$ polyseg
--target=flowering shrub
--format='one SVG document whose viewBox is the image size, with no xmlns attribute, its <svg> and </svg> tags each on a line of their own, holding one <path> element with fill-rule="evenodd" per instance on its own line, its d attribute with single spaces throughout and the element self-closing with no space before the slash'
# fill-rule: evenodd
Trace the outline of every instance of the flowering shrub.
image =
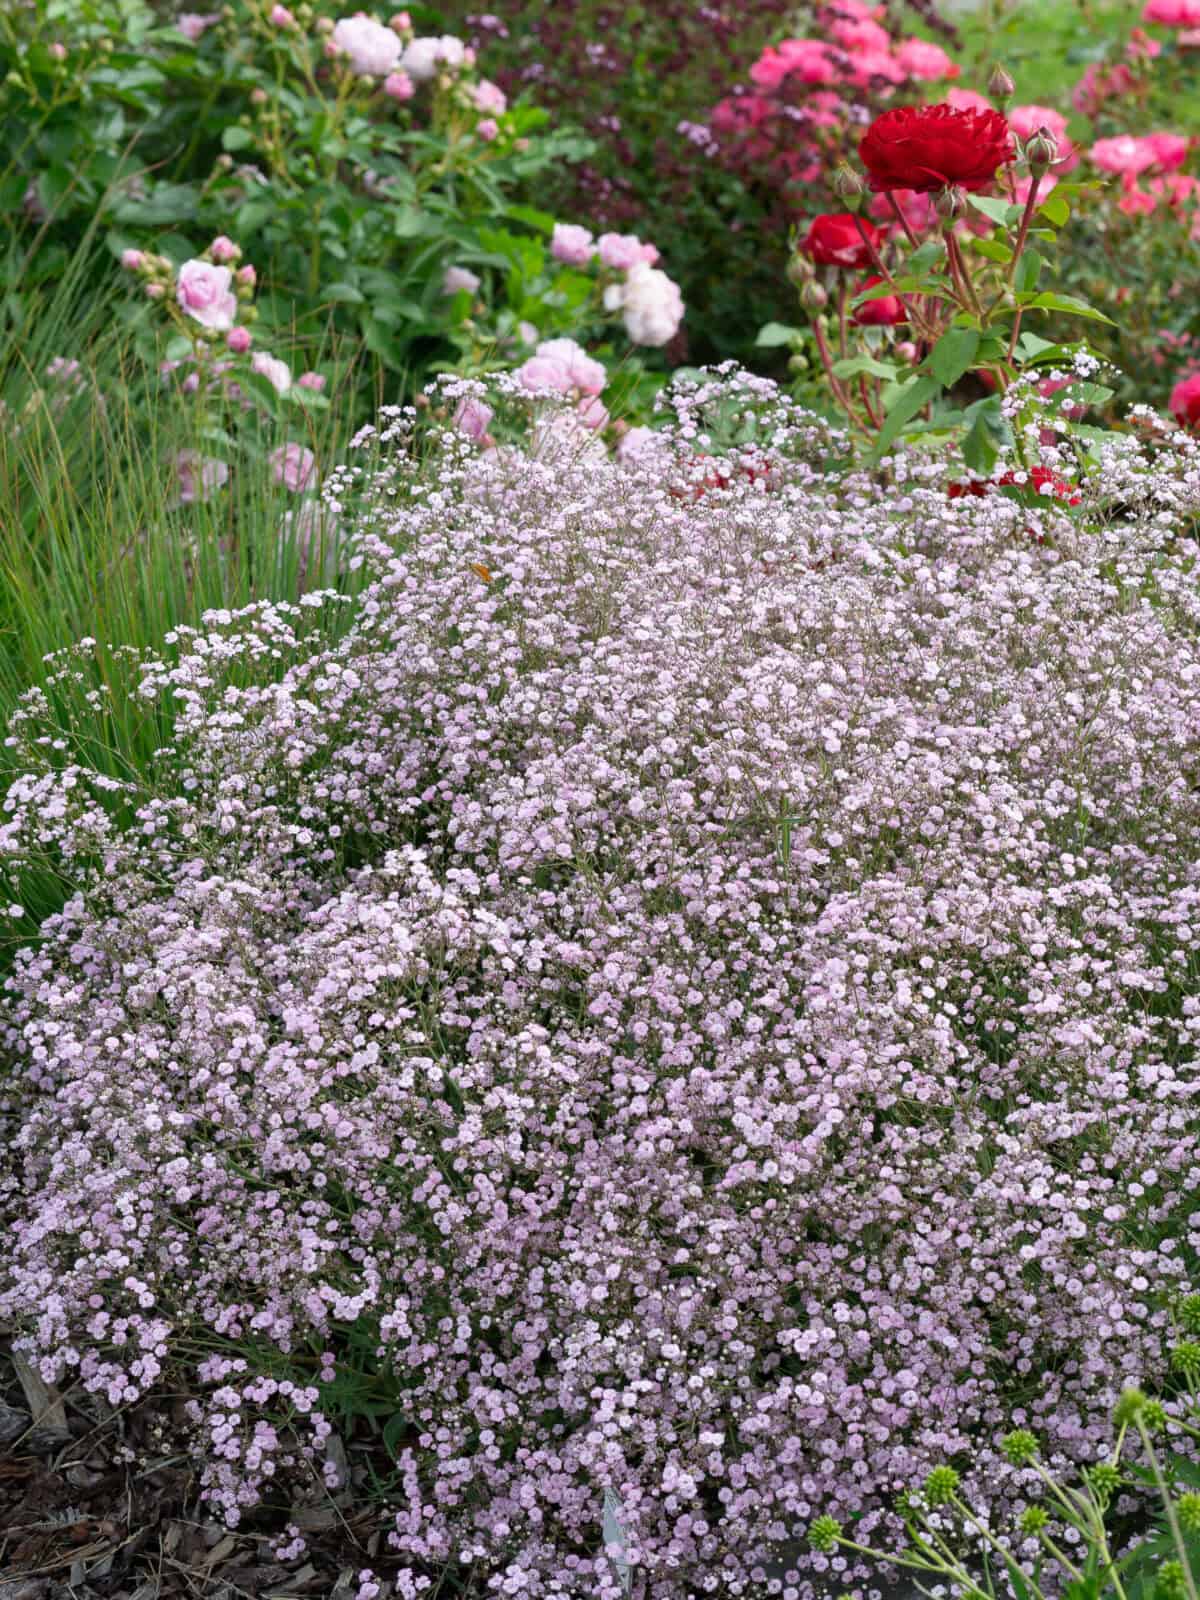
<svg viewBox="0 0 1200 1600">
<path fill-rule="evenodd" d="M 321 601 L 216 614 L 142 667 L 141 702 L 174 709 L 161 781 L 106 780 L 58 752 L 67 661 L 17 718 L 0 847 L 18 937 L 25 875 L 47 860 L 76 890 L 16 960 L 5 996 L 2 1316 L 48 1380 L 70 1374 L 117 1405 L 167 1382 L 193 1396 L 190 1442 L 210 1500 L 233 1522 L 319 1461 L 335 1380 L 345 1366 L 370 1381 L 393 1574 L 416 1594 L 453 1562 L 481 1592 L 617 1596 L 622 1582 L 601 1541 L 646 1577 L 648 1595 L 761 1592 L 760 1564 L 824 1512 L 888 1534 L 887 1488 L 961 1459 L 966 1493 L 998 1509 L 1019 1490 L 991 1436 L 998 1420 L 1036 1429 L 1052 1465 L 1099 1447 L 1122 1375 L 1157 1368 L 1168 1301 L 1188 1289 L 1195 1245 L 1194 986 L 1200 606 L 1191 569 L 1200 457 L 1188 437 L 1106 442 L 1079 502 L 949 494 L 944 464 L 898 455 L 891 485 L 822 471 L 839 442 L 755 380 L 681 391 L 678 418 L 616 459 L 549 428 L 533 457 L 449 430 L 427 465 L 418 412 L 397 413 L 324 492 L 376 577 L 344 642 L 322 647 L 305 626 Z"/>
</svg>

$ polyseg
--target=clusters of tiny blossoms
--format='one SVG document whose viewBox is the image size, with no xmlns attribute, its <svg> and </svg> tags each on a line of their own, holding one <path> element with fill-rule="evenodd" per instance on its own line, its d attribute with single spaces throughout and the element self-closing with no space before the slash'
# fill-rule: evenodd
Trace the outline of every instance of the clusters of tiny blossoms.
<svg viewBox="0 0 1200 1600">
<path fill-rule="evenodd" d="M 125 1401 L 165 1374 L 197 1396 L 207 1485 L 226 1512 L 251 1503 L 282 1426 L 280 1371 L 320 1397 L 351 1346 L 405 1423 L 380 1471 L 395 1474 L 388 1559 L 412 1594 L 455 1562 L 497 1595 L 615 1596 L 621 1581 L 600 1550 L 606 1490 L 616 1497 L 629 1560 L 646 1596 L 771 1594 L 764 1564 L 822 1512 L 887 1538 L 883 1497 L 950 1459 L 981 1507 L 1019 1491 L 992 1438 L 1012 1425 L 1036 1431 L 1052 1464 L 1095 1452 L 1121 1384 L 1153 1369 L 1198 1236 L 1188 1184 L 1197 1160 L 1195 947 L 1200 910 L 1200 599 L 1178 538 L 1200 509 L 1200 448 L 1180 433 L 1148 454 L 1115 440 L 1076 505 L 948 493 L 939 464 L 898 456 L 890 484 L 821 474 L 827 442 L 756 380 L 711 381 L 633 459 L 488 451 L 449 428 L 431 458 L 414 413 L 398 413 L 325 488 L 377 570 L 353 629 L 334 646 L 304 630 L 318 600 L 213 616 L 144 668 L 143 697 L 175 712 L 168 780 L 141 793 L 62 761 L 48 692 L 32 695 L 14 728 L 0 847 L 16 903 L 23 869 L 48 855 L 79 887 L 6 981 L 0 1314 L 47 1378 L 69 1375 Z M 196 1356 L 218 1346 L 245 1371 Z M 842 1557 L 806 1553 L 810 1576 Z"/>
</svg>

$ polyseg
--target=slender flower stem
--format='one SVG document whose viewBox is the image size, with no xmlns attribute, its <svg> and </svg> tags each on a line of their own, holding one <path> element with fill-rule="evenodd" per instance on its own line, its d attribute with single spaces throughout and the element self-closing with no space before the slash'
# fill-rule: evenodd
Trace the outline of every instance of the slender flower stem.
<svg viewBox="0 0 1200 1600">
<path fill-rule="evenodd" d="M 899 222 L 911 245 L 915 248 L 919 247 L 919 242 L 908 221 L 899 203 L 891 191 L 886 191 L 886 197 L 889 207 Z"/>
<path fill-rule="evenodd" d="M 1036 207 L 1042 174 L 1034 172 L 1031 179 L 1031 185 L 1022 217 L 1013 256 L 1008 268 L 1007 281 L 1010 287 L 1014 280 L 1017 267 L 1024 249 L 1033 214 Z"/>
</svg>

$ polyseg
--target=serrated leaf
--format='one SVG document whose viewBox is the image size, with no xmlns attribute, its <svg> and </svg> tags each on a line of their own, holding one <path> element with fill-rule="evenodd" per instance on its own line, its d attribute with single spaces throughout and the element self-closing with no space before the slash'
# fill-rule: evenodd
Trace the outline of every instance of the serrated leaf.
<svg viewBox="0 0 1200 1600">
<path fill-rule="evenodd" d="M 970 241 L 969 247 L 972 252 L 978 254 L 1002 264 L 1006 264 L 1011 261 L 1013 252 L 1011 248 L 999 241 L 992 239 L 976 238 Z"/>
<path fill-rule="evenodd" d="M 757 347 L 771 348 L 790 344 L 801 336 L 801 330 L 772 320 L 760 328 L 755 341 Z"/>
<path fill-rule="evenodd" d="M 1027 309 L 1059 311 L 1101 321 L 1110 325 L 1114 325 L 1111 319 L 1091 306 L 1086 302 L 1073 296 L 1054 292 L 1046 292 L 1021 301 Z"/>
<path fill-rule="evenodd" d="M 1021 216 L 1023 207 L 992 197 L 969 193 L 966 198 L 972 206 L 998 225 L 1007 227 Z"/>
<path fill-rule="evenodd" d="M 355 305 L 364 304 L 366 298 L 361 291 L 351 284 L 342 282 L 336 282 L 325 287 L 323 291 L 324 297 L 331 301 Z"/>
<path fill-rule="evenodd" d="M 939 340 L 930 353 L 928 360 L 929 367 L 940 385 L 946 388 L 952 387 L 976 362 L 981 336 L 978 330 L 969 328 L 950 328 Z"/>
<path fill-rule="evenodd" d="M 1070 208 L 1065 198 L 1059 192 L 1054 192 L 1038 205 L 1037 211 L 1056 226 L 1061 227 L 1068 221 L 1070 214 Z"/>
<path fill-rule="evenodd" d="M 834 376 L 846 378 L 867 375 L 889 381 L 894 380 L 898 370 L 897 365 L 880 361 L 872 356 L 856 356 L 842 359 L 834 363 L 831 370 Z"/>
<path fill-rule="evenodd" d="M 1042 258 L 1036 251 L 1026 248 L 1018 263 L 1014 279 L 1015 288 L 1020 292 L 1027 292 L 1035 290 L 1042 267 Z"/>
</svg>

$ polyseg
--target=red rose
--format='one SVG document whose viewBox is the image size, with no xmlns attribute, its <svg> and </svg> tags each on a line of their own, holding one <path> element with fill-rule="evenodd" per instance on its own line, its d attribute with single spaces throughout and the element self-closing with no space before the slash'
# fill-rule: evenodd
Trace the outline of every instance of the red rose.
<svg viewBox="0 0 1200 1600">
<path fill-rule="evenodd" d="M 996 479 L 977 480 L 950 484 L 947 491 L 949 498 L 955 499 L 967 496 L 984 497 L 994 487 L 1014 487 L 1034 500 L 1055 499 L 1073 505 L 1080 505 L 1082 497 L 1071 484 L 1046 467 L 1036 466 L 1028 470 L 1024 482 L 1018 482 L 1016 471 L 1009 470 Z"/>
<path fill-rule="evenodd" d="M 870 240 L 871 247 L 877 248 L 880 236 L 879 231 L 870 221 L 846 214 L 821 214 L 814 218 L 801 248 L 816 264 L 847 268 L 864 268 L 872 265 L 872 253 L 865 240 Z"/>
<path fill-rule="evenodd" d="M 1005 117 L 995 110 L 959 110 L 947 104 L 895 108 L 877 117 L 858 146 L 873 192 L 905 190 L 927 193 L 953 185 L 975 192 L 991 185 L 998 168 L 1016 158 L 1012 132 Z"/>
<path fill-rule="evenodd" d="M 907 321 L 907 314 L 899 296 L 889 295 L 865 302 L 853 313 L 853 321 L 860 326 L 893 326 Z M 868 278 L 860 287 L 859 293 L 872 289 L 884 282 L 883 278 L 877 275 Z"/>
<path fill-rule="evenodd" d="M 1193 429 L 1200 425 L 1200 371 L 1178 382 L 1172 391 L 1169 402 L 1170 409 L 1178 422 L 1184 427 Z"/>
</svg>

